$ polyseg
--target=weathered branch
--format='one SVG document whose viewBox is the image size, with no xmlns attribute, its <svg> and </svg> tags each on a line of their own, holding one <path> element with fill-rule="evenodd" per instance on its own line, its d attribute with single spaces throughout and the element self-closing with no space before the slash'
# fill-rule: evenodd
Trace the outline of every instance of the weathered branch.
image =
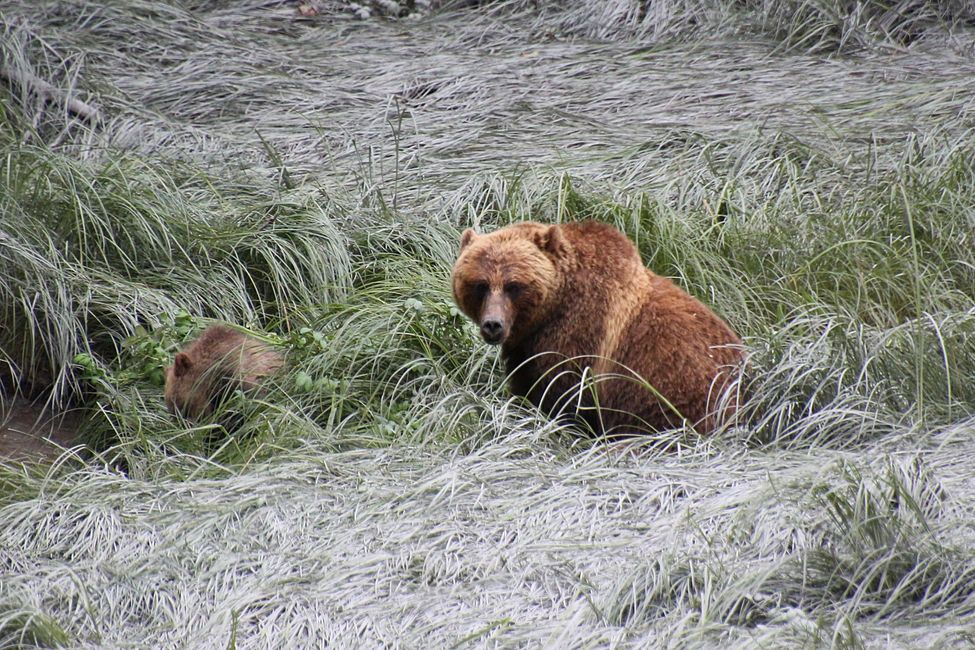
<svg viewBox="0 0 975 650">
<path fill-rule="evenodd" d="M 67 111 L 93 123 L 99 119 L 98 110 L 85 102 L 69 96 L 46 81 L 29 72 L 17 70 L 6 67 L 0 67 L 0 76 L 12 84 L 19 85 L 28 92 L 37 96 L 46 101 L 52 101 L 63 105 Z"/>
</svg>

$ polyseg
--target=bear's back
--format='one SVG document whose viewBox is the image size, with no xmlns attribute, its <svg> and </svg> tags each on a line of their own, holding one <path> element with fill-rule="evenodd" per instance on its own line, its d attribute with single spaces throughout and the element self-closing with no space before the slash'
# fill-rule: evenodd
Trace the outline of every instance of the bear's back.
<svg viewBox="0 0 975 650">
<path fill-rule="evenodd" d="M 627 236 L 614 227 L 604 223 L 592 221 L 562 223 L 561 228 L 564 235 L 572 245 L 575 251 L 574 257 L 581 263 L 607 270 L 614 269 L 622 273 L 630 273 L 637 269 L 645 268 L 637 248 Z"/>
<path fill-rule="evenodd" d="M 565 276 L 563 294 L 551 319 L 508 356 L 511 388 L 551 414 L 583 406 L 582 416 L 597 431 L 606 433 L 668 428 L 681 425 L 681 416 L 708 431 L 715 426 L 714 410 L 721 392 L 741 358 L 740 339 L 728 325 L 705 305 L 671 281 L 646 268 L 634 243 L 615 227 L 595 222 L 578 222 L 559 226 L 572 251 L 558 267 Z M 596 376 L 595 389 L 578 389 L 580 376 Z M 598 395 L 599 413 L 591 408 L 595 402 Z"/>
<path fill-rule="evenodd" d="M 240 379 L 246 388 L 252 387 L 263 375 L 271 374 L 282 366 L 283 362 L 281 355 L 267 344 L 233 328 L 221 325 L 209 327 L 194 344 L 194 351 L 203 366 L 209 365 L 220 369 L 218 374 L 225 377 L 229 376 Z"/>
<path fill-rule="evenodd" d="M 614 364 L 632 371 L 652 389 L 638 381 L 622 380 L 607 382 L 605 403 L 626 413 L 632 413 L 656 429 L 680 426 L 682 418 L 706 431 L 713 429 L 719 421 L 714 417 L 724 390 L 740 369 L 742 358 L 741 340 L 725 322 L 704 304 L 671 281 L 648 270 L 649 289 L 639 309 L 630 319 L 620 338 L 619 347 L 611 354 Z M 655 391 L 664 396 L 669 406 L 657 399 L 647 399 L 648 394 Z M 625 424 L 625 418 L 611 418 L 615 424 Z"/>
</svg>

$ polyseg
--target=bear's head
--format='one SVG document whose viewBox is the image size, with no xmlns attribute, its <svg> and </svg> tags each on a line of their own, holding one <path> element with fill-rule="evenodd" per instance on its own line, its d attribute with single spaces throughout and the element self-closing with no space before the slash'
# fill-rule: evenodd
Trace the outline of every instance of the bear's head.
<svg viewBox="0 0 975 650">
<path fill-rule="evenodd" d="M 561 290 L 563 274 L 559 266 L 569 253 L 570 247 L 559 226 L 527 222 L 507 227 L 489 234 L 478 235 L 471 229 L 464 230 L 461 240 L 460 253 L 453 269 L 453 294 L 458 307 L 479 326 L 482 337 L 488 344 L 513 346 L 545 319 L 554 305 Z"/>
<path fill-rule="evenodd" d="M 166 404 L 171 412 L 178 412 L 189 418 L 197 418 L 206 413 L 210 410 L 206 386 L 202 385 L 204 379 L 198 364 L 188 352 L 178 352 L 175 357 L 174 364 L 165 368 L 165 377 L 164 396 Z"/>
</svg>

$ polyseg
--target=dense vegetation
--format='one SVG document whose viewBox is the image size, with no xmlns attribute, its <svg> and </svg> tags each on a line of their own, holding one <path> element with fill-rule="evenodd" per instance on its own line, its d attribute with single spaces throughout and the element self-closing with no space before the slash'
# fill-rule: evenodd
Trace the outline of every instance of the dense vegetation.
<svg viewBox="0 0 975 650">
<path fill-rule="evenodd" d="M 2 389 L 85 410 L 81 444 L 52 465 L 0 464 L 0 646 L 361 647 L 937 646 L 968 643 L 975 620 L 975 486 L 975 38 L 971 3 L 796 1 L 532 3 L 178 1 L 0 3 L 0 370 Z M 491 229 L 524 218 L 559 221 L 593 218 L 616 224 L 637 242 L 648 265 L 708 302 L 743 335 L 752 354 L 740 420 L 707 440 L 678 430 L 610 446 L 553 423 L 507 395 L 498 359 L 452 305 L 448 278 L 462 228 Z M 228 436 L 214 422 L 190 423 L 167 413 L 161 397 L 162 371 L 176 349 L 214 319 L 235 322 L 288 351 L 289 369 L 260 400 L 233 402 L 241 427 Z M 661 436 L 680 444 L 662 452 Z"/>
</svg>

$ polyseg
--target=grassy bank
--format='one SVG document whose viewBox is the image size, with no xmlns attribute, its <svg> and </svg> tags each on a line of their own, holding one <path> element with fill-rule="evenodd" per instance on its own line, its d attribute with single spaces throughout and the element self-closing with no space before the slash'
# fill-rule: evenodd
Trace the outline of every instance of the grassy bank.
<svg viewBox="0 0 975 650">
<path fill-rule="evenodd" d="M 854 16 L 847 4 L 692 3 L 551 5 L 542 12 L 521 1 L 448 9 L 427 3 L 410 20 L 360 19 L 341 2 L 302 17 L 293 3 L 127 3 L 102 7 L 68 3 L 29 13 L 17 3 L 3 4 L 3 69 L 20 71 L 0 87 L 0 355 L 3 386 L 85 409 L 85 450 L 48 467 L 0 466 L 0 638 L 5 646 L 168 647 L 394 646 L 399 647 L 934 646 L 966 643 L 973 620 L 975 557 L 970 537 L 975 403 L 975 164 L 971 58 L 963 8 L 866 2 Z M 488 230 L 526 218 L 557 222 L 592 218 L 615 224 L 636 241 L 647 264 L 709 303 L 743 335 L 752 354 L 740 420 L 708 440 L 682 434 L 680 450 L 663 454 L 649 438 L 610 447 L 561 428 L 507 395 L 498 359 L 451 304 L 449 274 L 463 227 Z M 259 401 L 231 404 L 243 426 L 231 437 L 165 412 L 160 375 L 176 349 L 214 319 L 238 323 L 288 352 L 289 369 Z M 17 82 L 26 71 L 98 110 L 88 121 Z"/>
</svg>

